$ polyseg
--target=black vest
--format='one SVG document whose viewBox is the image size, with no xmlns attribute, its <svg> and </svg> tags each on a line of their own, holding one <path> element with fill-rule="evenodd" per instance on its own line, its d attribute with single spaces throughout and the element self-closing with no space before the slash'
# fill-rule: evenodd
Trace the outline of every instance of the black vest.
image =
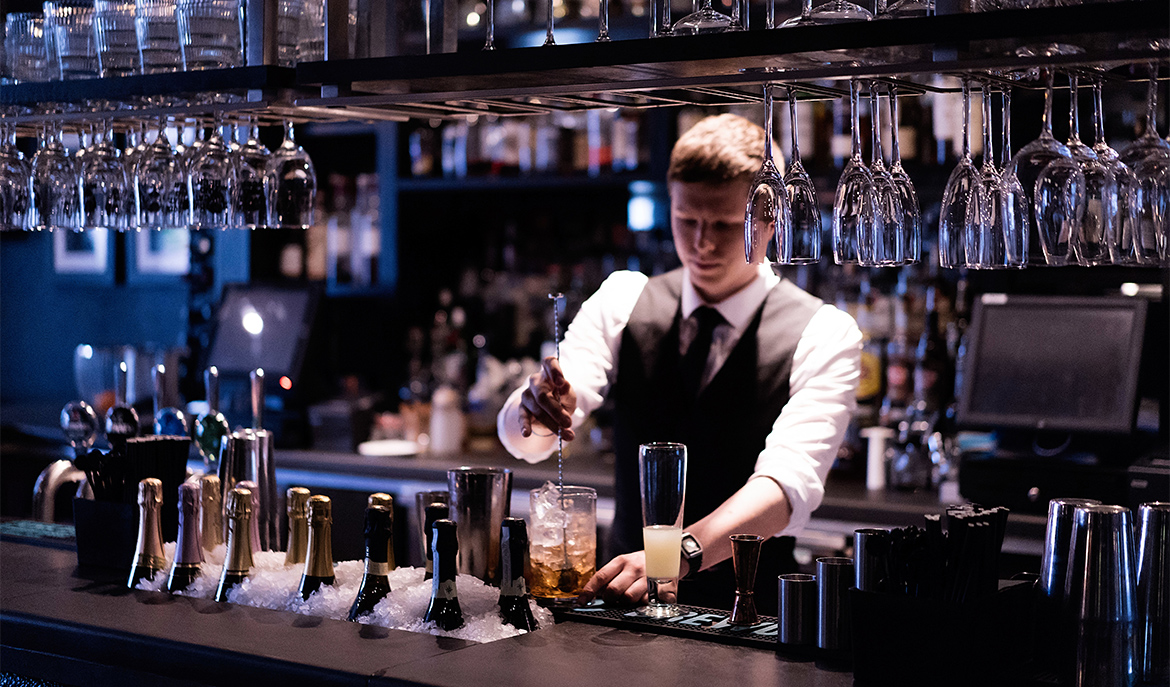
<svg viewBox="0 0 1170 687">
<path fill-rule="evenodd" d="M 680 378 L 679 332 L 683 271 L 679 269 L 650 279 L 637 301 L 622 337 L 618 358 L 618 375 L 610 395 L 615 399 L 615 517 L 608 544 L 610 556 L 642 549 L 638 448 L 641 443 L 668 441 L 684 443 L 689 451 L 684 521 L 690 524 L 706 516 L 741 488 L 754 471 L 756 460 L 780 412 L 789 399 L 789 383 L 793 354 L 804 330 L 822 302 L 784 279 L 771 289 L 723 365 L 693 402 L 685 396 Z M 768 574 L 761 559 L 761 578 Z"/>
</svg>

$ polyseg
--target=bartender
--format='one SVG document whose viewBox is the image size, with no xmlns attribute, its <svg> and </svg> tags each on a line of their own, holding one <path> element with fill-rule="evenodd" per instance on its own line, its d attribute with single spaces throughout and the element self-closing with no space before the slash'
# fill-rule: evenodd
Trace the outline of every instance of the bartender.
<svg viewBox="0 0 1170 687">
<path fill-rule="evenodd" d="M 631 271 L 613 272 L 583 305 L 566 332 L 558 359 L 551 357 L 510 397 L 498 416 L 498 433 L 505 447 L 515 456 L 533 463 L 546 459 L 557 447 L 556 430 L 572 442 L 575 429 L 609 396 L 615 400 L 615 516 L 608 543 L 613 558 L 594 575 L 579 598 L 582 603 L 600 597 L 611 603 L 640 603 L 647 597 L 637 459 L 640 444 L 665 441 L 685 443 L 689 453 L 678 600 L 695 605 L 729 609 L 734 592 L 729 534 L 746 533 L 764 536 L 757 582 L 757 600 L 762 611 L 776 608 L 776 575 L 795 571 L 792 536 L 804 528 L 823 497 L 825 480 L 849 422 L 859 378 L 861 335 L 852 317 L 777 276 L 768 265 L 748 264 L 744 256 L 744 210 L 750 183 L 763 162 L 764 130 L 742 117 L 725 114 L 704 119 L 679 138 L 672 151 L 668 173 L 672 236 L 682 267 L 654 277 Z"/>
</svg>

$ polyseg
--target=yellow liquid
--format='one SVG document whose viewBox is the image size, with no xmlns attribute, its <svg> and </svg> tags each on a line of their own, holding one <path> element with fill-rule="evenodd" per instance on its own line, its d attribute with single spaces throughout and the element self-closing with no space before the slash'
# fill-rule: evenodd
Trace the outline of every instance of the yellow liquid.
<svg viewBox="0 0 1170 687">
<path fill-rule="evenodd" d="M 661 579 L 672 579 L 678 577 L 680 565 L 682 528 L 678 527 L 662 525 L 643 527 L 644 545 L 646 560 L 646 574 L 648 578 Z"/>
</svg>

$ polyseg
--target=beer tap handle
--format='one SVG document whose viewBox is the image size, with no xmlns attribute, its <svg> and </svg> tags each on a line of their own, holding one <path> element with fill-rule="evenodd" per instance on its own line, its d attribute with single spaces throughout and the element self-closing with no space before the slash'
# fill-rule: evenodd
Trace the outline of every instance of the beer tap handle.
<svg viewBox="0 0 1170 687">
<path fill-rule="evenodd" d="M 219 374 L 218 370 L 216 366 L 210 366 L 205 372 L 204 376 L 208 407 L 209 407 L 208 414 L 215 415 L 219 409 L 219 395 L 220 391 Z"/>
<path fill-rule="evenodd" d="M 265 400 L 264 377 L 264 370 L 260 367 L 251 372 L 250 378 L 251 382 L 252 427 L 252 429 L 257 430 L 262 429 L 263 421 L 263 413 Z"/>
</svg>

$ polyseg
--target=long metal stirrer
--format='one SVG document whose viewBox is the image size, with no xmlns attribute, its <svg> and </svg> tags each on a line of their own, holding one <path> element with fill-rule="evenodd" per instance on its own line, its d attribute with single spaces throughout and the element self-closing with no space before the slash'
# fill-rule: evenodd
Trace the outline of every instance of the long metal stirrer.
<svg viewBox="0 0 1170 687">
<path fill-rule="evenodd" d="M 572 584 L 572 567 L 568 551 L 567 523 L 564 517 L 565 511 L 563 469 L 563 428 L 558 426 L 557 431 L 558 449 L 558 500 L 562 517 L 562 538 L 563 564 L 558 583 L 558 587 L 564 588 Z M 554 317 L 554 334 L 555 354 L 559 364 L 560 353 L 559 348 L 560 339 L 559 328 L 559 316 L 560 302 L 563 298 L 563 293 L 557 292 L 549 294 L 549 299 L 553 301 Z M 558 404 L 560 399 L 558 393 Z"/>
</svg>

